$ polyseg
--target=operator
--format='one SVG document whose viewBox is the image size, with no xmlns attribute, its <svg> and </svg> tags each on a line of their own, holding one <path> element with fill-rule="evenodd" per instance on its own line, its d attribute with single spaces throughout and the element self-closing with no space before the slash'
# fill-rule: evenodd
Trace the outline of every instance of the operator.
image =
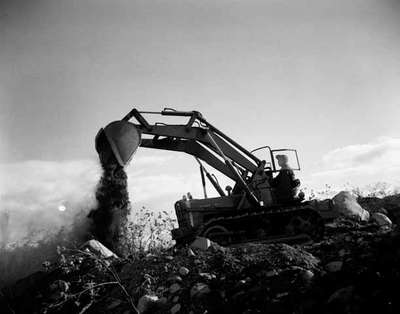
<svg viewBox="0 0 400 314">
<path fill-rule="evenodd" d="M 288 164 L 288 155 L 277 155 L 276 158 L 280 167 L 279 174 L 274 178 L 272 182 L 272 186 L 276 189 L 276 195 L 278 203 L 288 203 L 292 202 L 296 199 L 297 189 L 300 185 L 300 180 L 295 178 L 293 171 Z"/>
</svg>

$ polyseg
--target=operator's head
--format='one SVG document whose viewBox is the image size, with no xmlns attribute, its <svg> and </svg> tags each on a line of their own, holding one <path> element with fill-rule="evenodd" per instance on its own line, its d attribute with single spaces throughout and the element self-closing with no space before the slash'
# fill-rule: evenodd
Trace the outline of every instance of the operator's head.
<svg viewBox="0 0 400 314">
<path fill-rule="evenodd" d="M 278 162 L 278 165 L 282 168 L 287 168 L 288 166 L 288 157 L 289 156 L 281 154 L 283 155 L 276 155 L 276 158 Z"/>
</svg>

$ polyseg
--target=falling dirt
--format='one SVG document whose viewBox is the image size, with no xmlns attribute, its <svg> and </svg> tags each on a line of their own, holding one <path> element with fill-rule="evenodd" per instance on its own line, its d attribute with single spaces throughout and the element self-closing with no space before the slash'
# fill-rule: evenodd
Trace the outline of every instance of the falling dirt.
<svg viewBox="0 0 400 314">
<path fill-rule="evenodd" d="M 98 204 L 97 208 L 92 210 L 87 217 L 91 220 L 90 231 L 91 236 L 103 243 L 106 246 L 118 254 L 124 255 L 126 246 L 124 242 L 130 209 L 129 195 L 127 189 L 127 176 L 123 168 L 116 162 L 115 158 L 110 158 L 106 163 L 102 163 L 103 172 L 96 191 L 96 197 Z"/>
</svg>

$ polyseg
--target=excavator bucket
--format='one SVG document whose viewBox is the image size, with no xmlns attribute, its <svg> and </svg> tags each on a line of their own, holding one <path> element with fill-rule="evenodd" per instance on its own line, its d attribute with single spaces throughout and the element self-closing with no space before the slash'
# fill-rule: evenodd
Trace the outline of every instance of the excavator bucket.
<svg viewBox="0 0 400 314">
<path fill-rule="evenodd" d="M 112 122 L 105 127 L 100 129 L 96 137 L 95 142 L 96 151 L 98 152 L 100 160 L 104 165 L 114 156 L 119 165 L 123 167 L 127 165 L 141 143 L 141 133 L 135 126 L 135 125 L 129 122 L 121 120 Z"/>
</svg>

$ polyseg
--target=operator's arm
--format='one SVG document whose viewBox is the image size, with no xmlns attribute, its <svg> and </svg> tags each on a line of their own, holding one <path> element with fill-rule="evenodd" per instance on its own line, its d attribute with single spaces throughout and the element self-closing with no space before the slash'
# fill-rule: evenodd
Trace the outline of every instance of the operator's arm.
<svg viewBox="0 0 400 314">
<path fill-rule="evenodd" d="M 288 176 L 289 176 L 292 188 L 296 188 L 300 186 L 300 180 L 295 178 L 294 172 L 292 170 L 288 170 Z"/>
</svg>

